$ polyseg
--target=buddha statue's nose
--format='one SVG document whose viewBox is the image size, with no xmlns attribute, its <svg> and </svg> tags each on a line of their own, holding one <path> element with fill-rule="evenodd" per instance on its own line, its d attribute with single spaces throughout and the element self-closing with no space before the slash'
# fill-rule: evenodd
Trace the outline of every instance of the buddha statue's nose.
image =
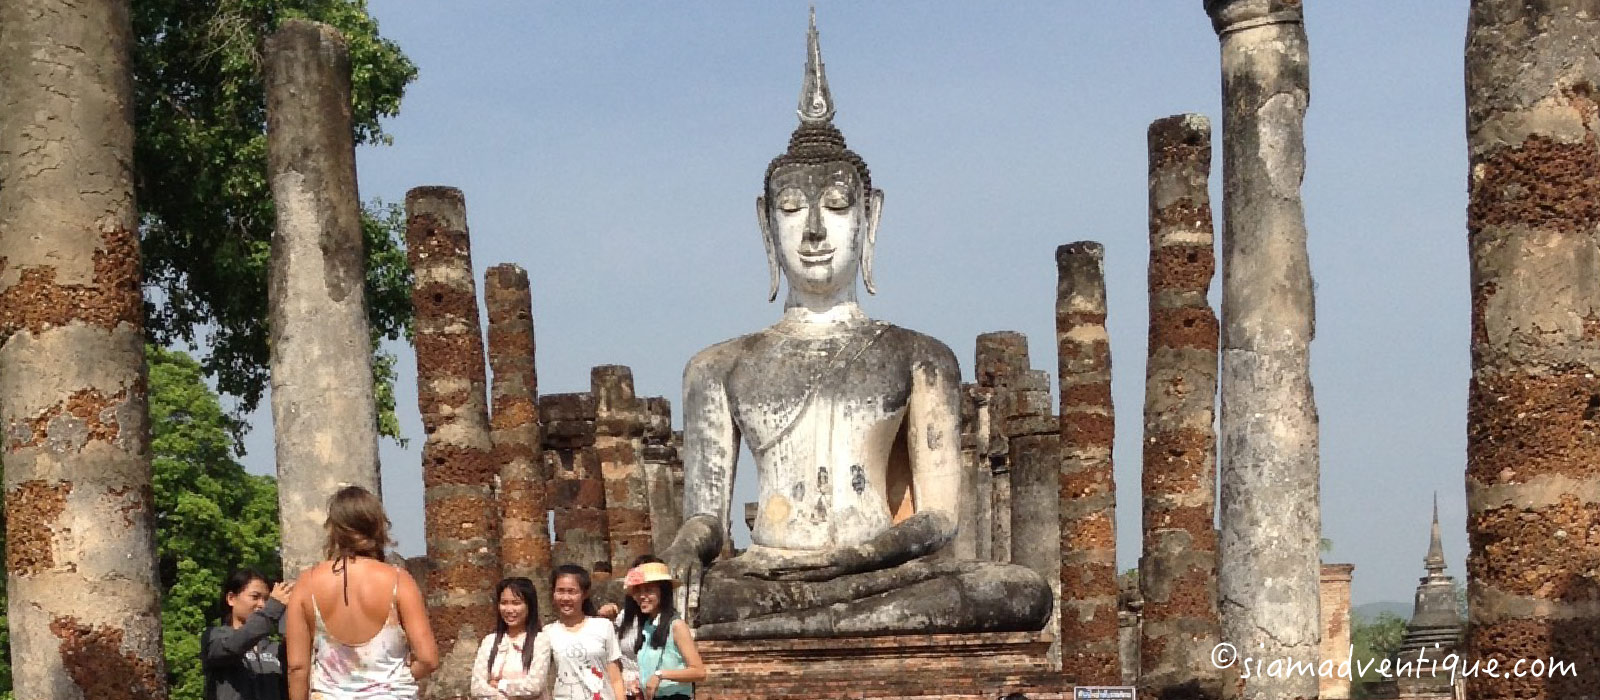
<svg viewBox="0 0 1600 700">
<path fill-rule="evenodd" d="M 820 244 L 825 241 L 826 233 L 821 220 L 820 206 L 814 204 L 808 207 L 807 217 L 803 234 L 803 242 L 814 245 Z"/>
</svg>

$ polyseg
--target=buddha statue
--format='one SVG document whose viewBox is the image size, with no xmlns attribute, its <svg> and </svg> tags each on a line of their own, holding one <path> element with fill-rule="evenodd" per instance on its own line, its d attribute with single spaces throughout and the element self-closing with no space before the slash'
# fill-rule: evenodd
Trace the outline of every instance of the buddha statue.
<svg viewBox="0 0 1600 700">
<path fill-rule="evenodd" d="M 958 443 L 960 370 L 952 350 L 934 338 L 867 317 L 857 303 L 856 276 L 875 294 L 871 262 L 884 193 L 872 186 L 869 169 L 832 123 L 835 110 L 825 77 L 813 14 L 799 124 L 785 152 L 770 163 L 757 210 L 771 277 L 770 301 L 777 298 L 780 274 L 788 283 L 783 317 L 765 329 L 706 348 L 689 361 L 684 376 L 685 523 L 662 555 L 678 574 L 687 610 L 692 597 L 697 636 L 707 639 L 862 636 L 913 633 L 1040 630 L 1051 612 L 1051 589 L 1042 577 L 1024 566 L 955 559 L 949 554 L 963 482 Z M 735 466 L 741 438 L 754 457 L 759 492 L 750 548 L 738 556 L 715 562 L 730 514 Z"/>
</svg>

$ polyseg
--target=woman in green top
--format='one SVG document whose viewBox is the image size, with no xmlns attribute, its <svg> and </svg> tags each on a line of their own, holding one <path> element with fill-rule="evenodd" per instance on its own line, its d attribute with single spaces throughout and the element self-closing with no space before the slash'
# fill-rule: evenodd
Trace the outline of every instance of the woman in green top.
<svg viewBox="0 0 1600 700">
<path fill-rule="evenodd" d="M 624 581 L 628 589 L 625 617 L 641 620 L 636 642 L 639 676 L 645 700 L 690 700 L 693 696 L 693 683 L 704 680 L 708 674 L 697 650 L 688 624 L 678 617 L 673 607 L 672 587 L 675 583 L 667 566 L 659 562 L 647 562 L 629 571 Z"/>
</svg>

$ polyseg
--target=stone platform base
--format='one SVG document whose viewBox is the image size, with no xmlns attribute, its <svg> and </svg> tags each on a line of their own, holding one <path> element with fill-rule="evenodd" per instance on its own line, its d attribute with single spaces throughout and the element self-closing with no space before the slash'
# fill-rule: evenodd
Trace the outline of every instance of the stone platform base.
<svg viewBox="0 0 1600 700">
<path fill-rule="evenodd" d="M 708 680 L 696 686 L 696 700 L 849 700 L 869 698 L 919 700 L 995 700 L 1017 691 L 1033 700 L 1059 700 L 1071 697 L 1071 685 L 1063 682 L 1060 672 L 1049 670 L 1046 655 L 1053 637 L 1044 633 L 989 633 L 985 634 L 915 635 L 826 639 L 702 641 L 696 644 L 709 670 Z"/>
</svg>

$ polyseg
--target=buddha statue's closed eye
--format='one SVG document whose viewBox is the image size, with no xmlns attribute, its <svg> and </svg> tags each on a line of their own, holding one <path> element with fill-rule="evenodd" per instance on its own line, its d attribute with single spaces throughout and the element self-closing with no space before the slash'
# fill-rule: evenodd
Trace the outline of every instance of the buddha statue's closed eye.
<svg viewBox="0 0 1600 700">
<path fill-rule="evenodd" d="M 866 317 L 856 302 L 856 275 L 872 293 L 872 255 L 884 194 L 872 186 L 869 169 L 836 129 L 813 18 L 798 126 L 786 151 L 769 165 L 757 210 L 776 299 L 780 276 L 788 282 L 784 314 L 773 326 L 702 350 L 687 364 L 684 380 L 685 523 L 663 556 L 691 586 L 700 581 L 696 620 L 703 638 L 814 637 L 943 632 L 1038 630 L 1050 615 L 1051 589 L 1038 574 L 1022 566 L 952 559 L 946 551 L 954 533 L 962 485 L 958 440 L 960 370 L 949 347 L 930 337 Z M 729 515 L 736 457 L 741 439 L 751 449 L 757 473 L 758 509 L 748 551 L 702 570 L 717 554 Z"/>
</svg>

